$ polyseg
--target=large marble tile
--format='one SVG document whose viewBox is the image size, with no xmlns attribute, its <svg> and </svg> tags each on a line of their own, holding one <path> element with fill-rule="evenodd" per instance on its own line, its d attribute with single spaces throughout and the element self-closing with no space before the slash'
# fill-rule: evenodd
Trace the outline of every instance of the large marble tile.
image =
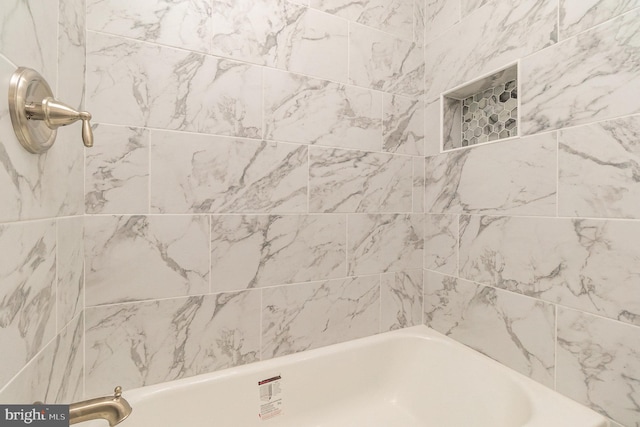
<svg viewBox="0 0 640 427">
<path fill-rule="evenodd" d="M 310 147 L 309 208 L 310 212 L 410 212 L 412 208 L 412 157 L 359 151 L 352 151 L 314 147 Z"/>
<path fill-rule="evenodd" d="M 364 1 L 342 0 L 310 0 L 310 6 L 312 7 L 344 18 L 409 40 L 413 40 L 414 23 L 413 18 L 413 1 L 401 0 L 370 0 Z"/>
<path fill-rule="evenodd" d="M 425 214 L 424 239 L 424 268 L 446 274 L 455 276 L 458 272 L 458 243 L 459 217 L 456 215 L 436 215 Z"/>
<path fill-rule="evenodd" d="M 461 15 L 464 17 L 475 11 L 490 2 L 492 0 L 460 0 L 461 6 Z"/>
<path fill-rule="evenodd" d="M 58 61 L 57 68 L 59 76 L 55 94 L 58 99 L 75 108 L 84 108 L 86 64 L 86 33 L 85 0 L 60 0 L 59 4 L 58 51 Z M 76 128 L 76 136 L 81 132 Z"/>
<path fill-rule="evenodd" d="M 425 70 L 426 102 L 435 100 L 441 93 L 501 68 L 518 59 L 556 43 L 557 33 L 557 0 L 495 0 L 479 9 L 442 33 L 439 38 L 428 42 L 425 51 L 426 66 Z"/>
<path fill-rule="evenodd" d="M 264 69 L 264 100 L 265 138 L 271 140 L 379 151 L 382 147 L 382 94 L 378 92 L 275 70 Z"/>
<path fill-rule="evenodd" d="M 555 310 L 553 305 L 508 292 L 480 285 L 453 277 L 427 271 L 425 275 L 424 293 L 425 317 L 426 325 L 489 356 L 505 365 L 550 387 L 554 386 L 555 350 Z"/>
<path fill-rule="evenodd" d="M 415 0 L 413 7 L 413 38 L 414 42 L 420 46 L 424 47 L 426 33 L 427 15 L 427 9 L 426 0 Z"/>
<path fill-rule="evenodd" d="M 426 0 L 425 15 L 425 42 L 429 42 L 437 38 L 461 19 L 460 1 L 442 0 Z"/>
<path fill-rule="evenodd" d="M 135 126 L 145 126 L 157 128 L 250 137 L 260 137 L 262 128 L 261 107 L 261 97 L 255 95 L 262 90 L 262 71 L 257 67 L 210 56 L 96 33 L 89 31 L 87 45 L 87 107 L 97 122 Z"/>
<path fill-rule="evenodd" d="M 22 370 L 5 388 L 0 391 L 0 401 L 4 404 L 25 404 L 38 401 L 50 404 L 68 404 L 82 399 L 84 394 L 84 350 L 83 346 L 84 328 L 84 319 L 81 313 L 63 329 L 57 337 L 53 340 L 33 359 Z"/>
<path fill-rule="evenodd" d="M 204 216 L 91 216 L 85 218 L 86 296 L 86 305 L 89 306 L 139 300 L 202 294 L 209 292 L 209 219 Z"/>
<path fill-rule="evenodd" d="M 308 158 L 307 147 L 298 145 L 171 132 L 153 131 L 151 137 L 151 211 L 160 213 L 223 212 L 307 212 Z"/>
<path fill-rule="evenodd" d="M 640 261 L 640 249 L 636 243 L 640 236 L 640 222 L 571 219 L 462 216 L 460 228 L 460 277 L 495 286 L 566 306 L 630 323 L 640 325 L 640 298 L 637 287 L 637 273 L 634 268 Z"/>
<path fill-rule="evenodd" d="M 615 17 L 632 9 L 640 6 L 640 1 L 636 0 L 560 0 L 559 25 L 560 38 L 565 39 L 575 35 L 581 32 Z"/>
<path fill-rule="evenodd" d="M 523 59 L 520 64 L 521 133 L 528 134 L 593 122 L 640 112 L 640 98 L 629 95 L 640 91 L 640 10 L 636 10 L 561 42 L 556 45 Z"/>
<path fill-rule="evenodd" d="M 85 212 L 89 214 L 105 214 L 148 213 L 149 209 L 149 130 L 140 128 L 95 124 L 94 129 L 94 137 L 100 143 L 91 148 L 86 150 L 85 161 Z"/>
<path fill-rule="evenodd" d="M 427 213 L 483 213 L 533 215 L 556 215 L 556 168 L 557 148 L 556 133 L 547 134 L 464 149 L 426 158 L 426 194 L 425 199 Z"/>
<path fill-rule="evenodd" d="M 166 0 L 137 1 L 119 0 L 87 0 L 87 28 L 90 30 L 197 51 L 209 52 L 213 33 L 212 9 L 210 0 L 188 0 L 184 1 Z"/>
<path fill-rule="evenodd" d="M 440 114 L 441 108 L 441 103 L 439 98 L 425 106 L 425 143 L 424 152 L 426 156 L 435 156 L 441 153 L 441 118 Z"/>
<path fill-rule="evenodd" d="M 251 1 L 221 0 L 213 0 L 213 32 L 212 54 L 258 64 L 316 76 L 342 82 L 347 81 L 347 37 L 348 23 L 343 20 L 285 0 L 255 0 Z"/>
<path fill-rule="evenodd" d="M 422 100 L 403 97 L 390 94 L 384 94 L 383 113 L 383 151 L 389 152 L 419 156 L 424 155 L 425 135 L 425 113 L 424 104 Z"/>
<path fill-rule="evenodd" d="M 344 215 L 276 215 L 224 216 L 212 216 L 211 249 L 212 279 L 212 288 L 213 292 L 241 290 L 249 288 L 342 277 L 346 275 L 346 219 Z"/>
<path fill-rule="evenodd" d="M 262 360 L 311 349 L 374 334 L 379 331 L 380 277 L 376 276 L 358 277 L 264 289 L 262 299 Z"/>
<path fill-rule="evenodd" d="M 371 274 L 387 272 L 399 272 L 413 269 L 422 268 L 423 248 L 423 214 L 354 214 L 348 216 L 348 274 L 353 275 Z"/>
<path fill-rule="evenodd" d="M 210 372 L 259 360 L 260 342 L 260 291 L 247 291 L 240 293 L 233 293 L 95 307 L 86 309 L 86 396 L 111 394 L 114 384 L 120 384 L 125 390 Z"/>
<path fill-rule="evenodd" d="M 628 427 L 640 427 L 640 408 L 638 404 L 640 397 L 640 328 L 559 307 L 558 319 L 557 390 L 562 393 Z"/>
<path fill-rule="evenodd" d="M 640 168 L 640 115 L 628 118 L 582 126 L 561 131 L 559 135 L 559 158 L 558 211 L 561 216 L 640 218 L 640 183 L 637 178 Z"/>
<path fill-rule="evenodd" d="M 413 188 L 412 192 L 413 208 L 413 213 L 424 213 L 425 177 L 425 168 L 424 163 L 425 161 L 423 157 L 415 157 L 412 159 L 413 163 Z"/>
<path fill-rule="evenodd" d="M 3 347 L 2 366 L 0 370 L 0 388 L 4 385 L 56 335 L 56 235 L 55 222 L 52 220 L 42 221 L 0 225 L 0 250 L 3 260 L 0 264 L 0 311 L 2 315 L 0 323 L 0 341 Z"/>
<path fill-rule="evenodd" d="M 61 218 L 56 221 L 57 230 L 57 289 L 56 293 L 57 301 L 57 329 L 61 330 L 84 309 L 84 218 L 80 215 L 75 217 Z"/>
<path fill-rule="evenodd" d="M 387 273 L 381 274 L 381 326 L 380 331 L 384 332 L 422 324 L 423 304 L 423 270 L 412 270 L 407 272 Z"/>
<path fill-rule="evenodd" d="M 43 75 L 54 89 L 57 81 L 58 52 L 57 45 L 58 19 L 58 1 L 18 0 L 3 0 L 2 7 L 0 11 L 0 54 L 4 55 L 17 66 L 23 66 L 35 69 Z"/>
<path fill-rule="evenodd" d="M 349 78 L 351 83 L 361 86 L 401 95 L 418 97 L 424 92 L 424 76 L 425 68 L 422 45 L 406 40 L 360 25 L 352 24 L 349 30 Z"/>
</svg>

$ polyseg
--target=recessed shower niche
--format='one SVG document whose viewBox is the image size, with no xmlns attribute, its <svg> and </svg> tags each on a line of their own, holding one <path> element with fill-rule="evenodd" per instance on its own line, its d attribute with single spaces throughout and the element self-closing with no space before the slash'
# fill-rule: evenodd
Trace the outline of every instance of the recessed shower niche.
<svg viewBox="0 0 640 427">
<path fill-rule="evenodd" d="M 442 105 L 442 145 L 443 151 L 485 143 L 518 136 L 518 96 L 517 63 L 508 68 L 462 86 L 443 94 Z"/>
</svg>

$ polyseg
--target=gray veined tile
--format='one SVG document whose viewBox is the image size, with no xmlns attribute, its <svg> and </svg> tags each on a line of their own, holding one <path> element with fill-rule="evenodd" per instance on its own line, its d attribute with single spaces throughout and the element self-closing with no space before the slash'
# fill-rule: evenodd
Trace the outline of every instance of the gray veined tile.
<svg viewBox="0 0 640 427">
<path fill-rule="evenodd" d="M 307 77 L 275 70 L 264 69 L 265 89 L 264 96 L 265 138 L 271 140 L 312 144 L 377 151 L 382 149 L 382 94 L 375 91 Z"/>
<path fill-rule="evenodd" d="M 86 394 L 90 396 L 109 393 L 116 383 L 127 389 L 169 381 L 253 362 L 259 360 L 260 326 L 260 291 L 246 291 L 238 293 L 232 293 L 95 307 L 86 309 Z"/>
<path fill-rule="evenodd" d="M 640 406 L 637 401 L 640 394 L 640 328 L 559 307 L 558 319 L 557 390 L 582 404 L 586 405 L 625 426 L 638 426 L 640 421 Z"/>
<path fill-rule="evenodd" d="M 633 9 L 640 6 L 640 1 L 636 0 L 593 0 L 589 1 L 579 0 L 560 0 L 560 10 L 559 15 L 560 31 L 560 39 L 566 39 L 592 27 Z"/>
<path fill-rule="evenodd" d="M 414 99 L 391 95 L 392 94 L 384 94 L 383 115 L 383 122 L 384 126 L 383 133 L 384 142 L 383 147 L 383 151 L 418 156 L 424 155 L 425 135 L 425 110 L 423 101 L 419 99 Z"/>
<path fill-rule="evenodd" d="M 637 274 L 635 267 L 640 261 L 640 249 L 636 243 L 640 237 L 640 223 L 633 221 L 608 221 L 558 218 L 535 218 L 462 216 L 460 227 L 460 277 L 584 311 L 640 326 L 640 296 L 637 290 Z"/>
<path fill-rule="evenodd" d="M 559 135 L 559 212 L 560 216 L 640 218 L 640 186 L 637 175 L 640 168 L 640 115 L 616 120 L 577 127 L 561 131 Z"/>
<path fill-rule="evenodd" d="M 285 355 L 362 337 L 378 333 L 380 305 L 380 277 L 376 276 L 356 277 L 264 289 L 262 300 L 262 359 Z"/>
<path fill-rule="evenodd" d="M 320 77 L 342 82 L 347 82 L 347 36 L 348 22 L 286 0 L 255 0 L 251 1 L 213 0 L 213 22 L 214 32 L 211 52 L 216 55 Z"/>
<path fill-rule="evenodd" d="M 441 120 L 441 106 L 440 99 L 438 99 L 425 106 L 425 136 L 424 140 L 425 144 L 424 151 L 425 155 L 429 157 L 440 154 L 441 148 L 440 134 Z"/>
<path fill-rule="evenodd" d="M 95 124 L 93 129 L 95 139 L 102 142 L 87 150 L 85 156 L 85 211 L 90 214 L 105 213 L 121 214 L 132 213 L 143 214 L 149 212 L 149 131 L 141 128 L 114 126 Z"/>
<path fill-rule="evenodd" d="M 640 112 L 640 102 L 637 97 L 628 95 L 640 91 L 640 10 L 635 10 L 523 59 L 521 63 L 521 132 L 528 134 L 604 120 Z"/>
<path fill-rule="evenodd" d="M 381 274 L 381 332 L 399 329 L 416 325 L 422 324 L 423 304 L 423 270 L 411 270 L 406 272 L 388 273 Z"/>
<path fill-rule="evenodd" d="M 453 277 L 426 271 L 424 289 L 425 321 L 426 325 L 483 353 L 545 385 L 552 387 L 554 383 L 555 355 L 555 310 L 553 305 L 500 290 L 480 285 Z"/>
<path fill-rule="evenodd" d="M 459 224 L 458 215 L 435 215 L 426 214 L 424 230 L 425 234 L 424 241 L 424 268 L 446 274 L 455 276 L 458 272 L 458 236 Z"/>
<path fill-rule="evenodd" d="M 112 34 L 202 52 L 209 52 L 213 28 L 211 2 L 207 0 L 194 0 L 178 1 L 166 0 L 136 1 L 132 2 L 127 0 L 87 0 L 87 26 L 89 30 Z"/>
<path fill-rule="evenodd" d="M 160 213 L 289 212 L 307 212 L 308 156 L 306 146 L 271 142 L 169 132 L 153 131 L 151 149 L 151 211 Z"/>
<path fill-rule="evenodd" d="M 76 108 L 84 108 L 86 65 L 86 31 L 85 0 L 65 0 L 59 2 L 58 57 L 57 67 L 59 76 L 56 93 L 57 98 Z"/>
<path fill-rule="evenodd" d="M 93 113 L 96 122 L 135 126 L 146 126 L 156 128 L 259 138 L 262 131 L 261 97 L 255 95 L 262 90 L 262 72 L 260 68 L 242 63 L 225 60 L 198 53 L 175 49 L 92 32 L 88 32 L 87 53 L 87 109 Z"/>
<path fill-rule="evenodd" d="M 413 269 L 422 268 L 423 248 L 423 214 L 353 214 L 348 216 L 348 274 L 357 275 L 405 271 Z"/>
<path fill-rule="evenodd" d="M 344 215 L 231 215 L 212 216 L 211 267 L 213 292 L 242 290 L 243 289 L 342 277 L 346 276 L 346 219 Z"/>
<path fill-rule="evenodd" d="M 437 39 L 429 41 L 425 48 L 425 74 L 426 102 L 428 103 L 438 98 L 441 93 L 504 67 L 518 59 L 524 57 L 554 44 L 557 39 L 557 0 L 496 0 L 490 2 L 445 31 Z"/>
<path fill-rule="evenodd" d="M 84 309 L 84 218 L 80 216 L 57 219 L 57 293 L 57 329 L 61 330 Z"/>
<path fill-rule="evenodd" d="M 412 42 L 360 25 L 352 24 L 350 28 L 349 47 L 349 78 L 351 83 L 356 85 L 401 95 L 417 97 L 423 94 L 424 88 L 424 77 L 425 67 L 422 46 Z"/>
<path fill-rule="evenodd" d="M 386 154 L 315 147 L 310 147 L 310 168 L 309 211 L 314 212 L 410 212 L 412 208 L 412 191 L 413 187 L 412 164 L 412 157 Z"/>
<path fill-rule="evenodd" d="M 209 219 L 205 216 L 194 216 L 186 215 L 178 216 L 165 215 L 161 216 L 94 216 L 85 218 L 86 296 L 86 305 L 89 306 L 121 302 L 202 294 L 209 292 Z"/>
<path fill-rule="evenodd" d="M 464 18 L 466 16 L 490 2 L 490 0 L 461 0 L 461 13 Z"/>
<path fill-rule="evenodd" d="M 55 222 L 51 220 L 34 222 L 0 225 L 0 251 L 3 255 L 3 261 L 0 267 L 0 310 L 2 317 L 0 324 L 0 341 L 5 349 L 11 349 L 3 352 L 3 368 L 0 372 L 0 388 L 4 385 L 56 335 L 56 235 Z"/>
<path fill-rule="evenodd" d="M 460 1 L 442 0 L 426 0 L 425 15 L 425 44 L 437 38 L 448 29 L 457 23 L 460 19 L 461 14 L 460 9 Z"/>
<path fill-rule="evenodd" d="M 371 0 L 363 1 L 341 0 L 310 0 L 310 7 L 318 9 L 342 17 L 354 22 L 386 32 L 409 40 L 413 39 L 414 12 L 413 5 L 413 1 L 401 0 Z"/>
<path fill-rule="evenodd" d="M 423 157 L 413 157 L 413 191 L 412 195 L 413 205 L 413 213 L 424 213 L 424 198 L 425 192 L 424 188 L 425 184 L 425 167 L 424 165 L 425 161 Z"/>
<path fill-rule="evenodd" d="M 556 173 L 557 143 L 555 134 L 551 133 L 486 145 L 463 149 L 426 158 L 426 170 L 425 174 L 426 190 L 425 201 L 427 213 L 474 213 L 536 215 L 556 215 Z"/>
</svg>

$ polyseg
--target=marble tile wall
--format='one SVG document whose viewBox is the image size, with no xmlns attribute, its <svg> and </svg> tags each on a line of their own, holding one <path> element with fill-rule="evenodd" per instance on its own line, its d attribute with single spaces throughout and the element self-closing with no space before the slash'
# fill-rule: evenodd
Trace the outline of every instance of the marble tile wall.
<svg viewBox="0 0 640 427">
<path fill-rule="evenodd" d="M 640 79 L 640 3 L 635 1 L 468 0 L 452 1 L 427 0 L 425 12 L 425 122 L 424 323 L 609 417 L 615 426 L 640 427 L 640 408 L 637 403 L 639 372 L 640 302 L 637 268 L 640 258 L 637 245 L 640 222 L 637 145 L 640 141 L 640 105 L 632 93 L 638 92 Z M 518 106 L 520 138 L 440 154 L 441 94 L 518 61 L 520 89 Z"/>
<path fill-rule="evenodd" d="M 425 117 L 423 52 L 426 10 L 422 1 L 264 0 L 253 1 L 207 0 L 130 2 L 118 0 L 53 0 L 44 9 L 34 0 L 10 0 L 0 13 L 0 75 L 5 83 L 16 65 L 32 65 L 52 80 L 61 99 L 92 112 L 96 146 L 83 152 L 76 126 L 63 130 L 54 149 L 41 157 L 24 153 L 13 137 L 7 110 L 0 108 L 0 195 L 10 202 L 0 204 L 0 248 L 18 248 L 7 264 L 0 264 L 2 307 L 12 313 L 9 323 L 0 327 L 0 341 L 17 349 L 0 371 L 0 399 L 61 401 L 110 393 L 117 383 L 127 389 L 239 365 L 421 323 L 423 242 Z"/>
</svg>

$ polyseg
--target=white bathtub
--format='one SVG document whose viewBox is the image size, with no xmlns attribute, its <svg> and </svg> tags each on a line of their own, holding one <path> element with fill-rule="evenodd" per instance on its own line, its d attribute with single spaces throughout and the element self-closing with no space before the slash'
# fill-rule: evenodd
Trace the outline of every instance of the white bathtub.
<svg viewBox="0 0 640 427">
<path fill-rule="evenodd" d="M 609 423 L 598 414 L 479 354 L 424 326 L 402 330 L 231 369 L 128 391 L 123 394 L 133 406 L 133 414 L 122 423 L 122 427 L 278 427 L 282 426 L 301 427 L 410 427 L 414 426 L 453 427 L 607 427 Z M 278 378 L 265 385 L 260 386 L 259 381 Z M 271 401 L 266 394 L 271 383 Z M 103 421 L 90 426 L 105 426 Z"/>
</svg>

